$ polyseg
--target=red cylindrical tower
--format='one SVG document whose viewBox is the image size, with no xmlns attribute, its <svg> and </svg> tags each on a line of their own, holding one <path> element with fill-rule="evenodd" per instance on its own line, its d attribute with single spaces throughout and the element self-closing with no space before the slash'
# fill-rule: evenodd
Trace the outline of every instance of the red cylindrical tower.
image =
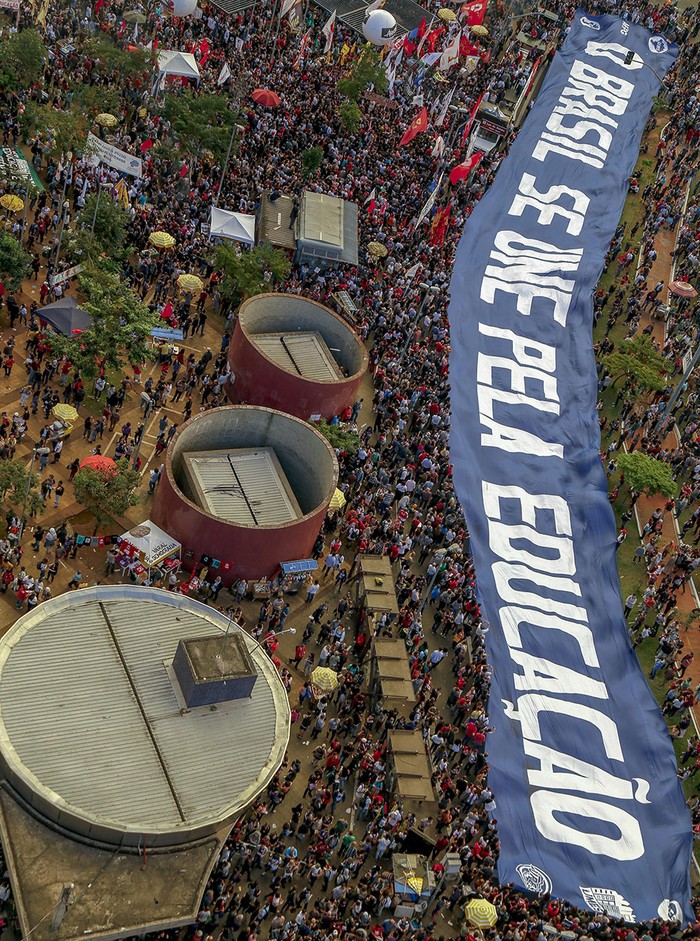
<svg viewBox="0 0 700 941">
<path fill-rule="evenodd" d="M 326 307 L 314 301 L 291 294 L 271 293 L 254 296 L 242 304 L 229 348 L 228 361 L 235 379 L 225 388 L 231 402 L 266 406 L 279 409 L 303 419 L 319 416 L 328 419 L 341 414 L 355 399 L 368 362 L 367 351 L 357 335 L 344 320 Z"/>
<path fill-rule="evenodd" d="M 189 568 L 199 564 L 204 555 L 220 564 L 209 563 L 210 571 L 221 575 L 226 586 L 239 577 L 256 578 L 272 575 L 281 563 L 309 557 L 337 484 L 338 470 L 335 454 L 325 438 L 310 425 L 282 412 L 260 407 L 228 406 L 203 412 L 183 424 L 167 451 L 164 472 L 153 500 L 151 519 L 182 543 L 184 564 Z"/>
</svg>

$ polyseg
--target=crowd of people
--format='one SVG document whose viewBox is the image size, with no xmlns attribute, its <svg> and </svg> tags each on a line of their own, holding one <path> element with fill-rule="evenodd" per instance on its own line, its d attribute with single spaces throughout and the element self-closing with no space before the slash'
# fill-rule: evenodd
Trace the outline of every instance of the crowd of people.
<svg viewBox="0 0 700 941">
<path fill-rule="evenodd" d="M 288 757 L 264 795 L 236 825 L 215 866 L 189 939 L 229 939 L 437 938 L 458 933 L 475 938 L 462 909 L 471 896 L 493 901 L 499 917 L 488 938 L 537 941 L 566 930 L 585 938 L 651 941 L 675 930 L 662 922 L 633 927 L 548 897 L 536 897 L 497 883 L 497 799 L 488 788 L 489 672 L 467 529 L 453 489 L 449 459 L 449 363 L 448 290 L 452 261 L 463 223 L 494 178 L 508 144 L 487 155 L 467 181 L 449 185 L 449 170 L 466 155 L 462 124 L 478 98 L 498 103 L 509 89 L 525 87 L 533 62 L 514 41 L 509 7 L 493 9 L 474 69 L 449 72 L 453 96 L 445 127 L 405 148 L 398 143 L 420 100 L 437 118 L 447 89 L 407 53 L 398 65 L 390 93 L 394 108 L 367 99 L 360 131 L 350 133 L 340 120 L 337 84 L 359 54 L 357 36 L 339 22 L 330 56 L 322 54 L 324 11 L 307 5 L 300 33 L 275 25 L 276 8 L 267 0 L 233 16 L 209 5 L 201 18 L 169 18 L 161 8 L 148 9 L 137 42 L 201 51 L 201 89 L 226 95 L 234 91 L 217 81 L 226 62 L 240 91 L 264 84 L 280 94 L 280 108 L 262 109 L 240 95 L 246 123 L 220 188 L 221 166 L 208 154 L 161 157 L 158 145 L 141 152 L 141 142 L 170 143 L 171 131 L 149 83 L 95 68 L 79 41 L 101 30 L 123 45 L 137 41 L 122 17 L 126 4 L 97 2 L 92 8 L 50 2 L 44 26 L 50 54 L 42 81 L 27 94 L 58 109 L 68 106 L 76 81 L 116 88 L 123 105 L 113 143 L 144 158 L 144 175 L 129 182 L 130 242 L 134 248 L 121 273 L 155 310 L 171 302 L 170 319 L 203 346 L 202 354 L 166 361 L 159 377 L 146 379 L 143 422 L 122 423 L 121 411 L 130 385 L 142 386 L 140 368 L 116 385 L 94 390 L 106 400 L 100 419 L 85 419 L 83 438 L 99 449 L 104 430 L 120 429 L 113 456 L 135 460 L 149 414 L 169 404 L 183 415 L 222 404 L 229 374 L 225 352 L 236 314 L 224 298 L 203 230 L 212 204 L 253 213 L 271 191 L 297 195 L 305 188 L 344 197 L 360 205 L 360 264 L 355 268 L 294 266 L 280 288 L 327 303 L 335 291 L 347 291 L 358 311 L 356 328 L 369 347 L 374 395 L 344 416 L 360 437 L 358 451 L 338 454 L 345 510 L 328 521 L 314 552 L 321 569 L 298 610 L 280 594 L 253 614 L 243 583 L 232 590 L 230 602 L 211 594 L 279 659 L 278 631 L 297 618 L 299 636 L 281 673 L 291 697 L 293 727 Z M 619 278 L 595 299 L 596 319 L 608 319 L 598 347 L 601 401 L 611 399 L 614 378 L 605 367 L 622 317 L 629 337 L 646 334 L 668 361 L 668 386 L 650 397 L 630 379 L 620 387 L 615 418 L 601 417 L 605 463 L 614 476 L 616 450 L 639 448 L 669 463 L 683 487 L 679 498 L 650 516 L 636 560 L 647 569 L 644 596 L 628 595 L 625 608 L 633 644 L 659 639 L 652 675 L 666 678 L 673 736 L 686 737 L 698 692 L 686 674 L 691 665 L 676 603 L 699 559 L 696 547 L 681 541 L 700 532 L 699 397 L 690 384 L 672 410 L 682 433 L 674 448 L 658 425 L 687 352 L 698 338 L 697 304 L 683 299 L 662 309 L 660 286 L 650 281 L 658 233 L 681 222 L 675 255 L 676 279 L 695 276 L 700 204 L 690 186 L 695 170 L 694 140 L 700 131 L 700 100 L 695 93 L 700 48 L 686 41 L 697 28 L 697 15 L 639 0 L 582 4 L 591 12 L 619 12 L 682 43 L 682 56 L 663 89 L 669 121 L 660 134 L 652 117 L 645 140 L 655 139 L 655 178 L 641 192 L 637 178 L 630 180 L 631 197 L 644 202 L 644 222 L 617 230 L 608 258 Z M 356 552 L 382 553 L 392 559 L 399 613 L 377 619 L 375 635 L 405 639 L 416 704 L 406 716 L 366 694 L 370 636 L 345 585 Z M 79 408 L 86 391 L 65 361 L 55 359 L 38 325 L 41 305 L 51 299 L 47 268 L 40 261 L 32 273 L 42 284 L 38 305 L 6 304 L 27 331 L 23 380 L 17 413 L 2 416 L 0 446 L 14 454 L 32 417 L 43 407 L 50 450 L 58 440 L 48 420 L 57 396 Z M 48 186 L 19 235 L 31 251 L 58 246 L 63 194 L 74 208 L 102 184 L 117 186 L 118 173 L 76 152 L 70 168 L 38 138 L 21 142 L 22 95 L 6 99 L 5 142 L 26 143 Z M 42 557 L 36 573 L 23 564 L 18 520 L 12 517 L 0 549 L 4 565 L 0 591 L 15 590 L 18 610 L 49 598 L 57 564 L 78 546 L 66 527 L 34 528 L 33 547 Z M 434 813 L 410 813 L 387 793 L 387 734 L 394 729 L 420 730 L 433 764 Z M 413 827 L 436 841 L 430 863 L 438 887 L 426 910 L 398 918 L 390 859 Z M 341 678 L 333 694 L 315 695 L 308 678 L 316 665 L 330 666 Z M 197 272 L 206 282 L 202 293 L 179 304 L 172 284 L 184 272 Z M 518 27 L 556 46 L 552 22 L 528 12 Z M 700 743 L 689 735 L 680 770 L 689 785 L 700 768 Z M 322 148 L 324 158 L 316 175 L 305 180 L 300 156 L 314 145 Z M 442 854 L 448 850 L 459 855 L 462 872 L 455 882 L 442 881 Z M 176 237 L 171 252 L 147 253 L 149 236 L 160 229 Z M 156 459 L 178 429 L 163 413 L 157 424 Z M 661 535 L 668 514 L 679 516 L 681 535 L 670 549 Z M 220 350 L 211 351 L 208 318 L 224 327 Z M 387 259 L 379 263 L 366 249 L 371 240 L 386 245 Z M 8 378 L 18 357 L 14 340 L 3 351 Z M 545 5 L 566 20 L 574 8 L 556 0 Z M 435 190 L 435 211 L 418 221 L 431 191 Z M 300 57 L 300 39 L 307 26 L 312 32 L 305 56 Z M 690 801 L 696 827 L 700 830 L 700 797 Z M 632 502 L 622 514 L 622 533 L 632 516 Z M 430 18 L 442 5 L 432 0 L 424 5 Z M 45 500 L 59 500 L 54 480 Z M 158 96 L 179 93 L 168 86 Z"/>
</svg>

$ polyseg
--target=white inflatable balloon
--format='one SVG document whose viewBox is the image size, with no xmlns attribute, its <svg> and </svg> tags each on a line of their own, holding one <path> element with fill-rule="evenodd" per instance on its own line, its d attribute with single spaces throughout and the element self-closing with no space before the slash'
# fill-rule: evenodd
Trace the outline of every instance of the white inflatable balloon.
<svg viewBox="0 0 700 941">
<path fill-rule="evenodd" d="M 170 15 L 178 17 L 186 17 L 192 15 L 197 6 L 197 0 L 166 0 L 165 5 L 167 11 Z"/>
<path fill-rule="evenodd" d="M 363 34 L 368 41 L 376 45 L 383 46 L 392 42 L 395 37 L 397 29 L 396 20 L 390 12 L 384 9 L 378 9 L 369 13 L 366 17 L 363 24 Z"/>
</svg>

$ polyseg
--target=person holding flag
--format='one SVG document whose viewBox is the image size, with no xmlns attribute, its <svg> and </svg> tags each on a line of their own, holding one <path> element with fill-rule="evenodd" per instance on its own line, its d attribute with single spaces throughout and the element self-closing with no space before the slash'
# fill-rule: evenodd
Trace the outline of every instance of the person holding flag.
<svg viewBox="0 0 700 941">
<path fill-rule="evenodd" d="M 336 19 L 336 10 L 333 10 L 329 18 L 323 27 L 322 32 L 325 38 L 324 54 L 329 55 L 331 50 L 334 36 Z"/>
</svg>

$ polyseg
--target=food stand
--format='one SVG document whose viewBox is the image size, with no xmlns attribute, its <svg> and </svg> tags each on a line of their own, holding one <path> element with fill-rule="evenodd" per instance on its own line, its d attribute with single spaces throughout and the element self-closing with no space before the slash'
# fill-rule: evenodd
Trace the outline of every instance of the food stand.
<svg viewBox="0 0 700 941">
<path fill-rule="evenodd" d="M 281 574 L 280 578 L 282 591 L 288 594 L 296 594 L 304 585 L 307 581 L 308 573 L 318 569 L 318 562 L 313 559 L 306 559 L 280 563 Z"/>
<path fill-rule="evenodd" d="M 127 575 L 135 581 L 145 584 L 151 584 L 155 575 L 156 581 L 162 580 L 167 581 L 168 575 L 181 569 L 181 544 L 148 519 L 116 539 L 117 565 L 121 568 L 123 577 Z"/>
</svg>

